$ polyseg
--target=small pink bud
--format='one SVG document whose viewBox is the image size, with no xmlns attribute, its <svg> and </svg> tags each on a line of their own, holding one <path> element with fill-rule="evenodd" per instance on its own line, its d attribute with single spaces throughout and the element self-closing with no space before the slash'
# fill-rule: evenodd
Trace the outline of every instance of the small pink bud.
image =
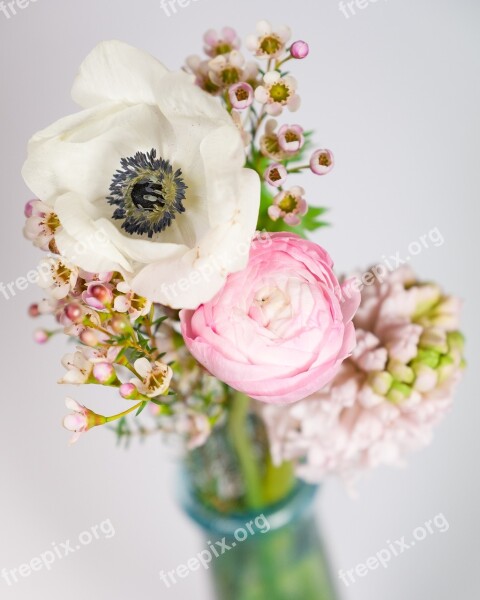
<svg viewBox="0 0 480 600">
<path fill-rule="evenodd" d="M 229 98 L 233 108 L 238 110 L 242 110 L 249 107 L 253 102 L 254 97 L 254 93 L 253 89 L 251 85 L 245 82 L 240 82 L 233 85 L 229 88 Z"/>
<path fill-rule="evenodd" d="M 44 344 L 48 341 L 49 337 L 50 337 L 48 332 L 46 330 L 42 329 L 37 329 L 34 333 L 34 341 L 39 344 Z"/>
<path fill-rule="evenodd" d="M 333 169 L 334 165 L 334 158 L 333 154 L 330 150 L 326 149 L 322 149 L 314 152 L 311 158 L 310 163 L 310 167 L 313 173 L 317 175 L 326 175 Z"/>
<path fill-rule="evenodd" d="M 125 332 L 130 326 L 130 325 L 127 319 L 123 316 L 118 315 L 114 317 L 113 317 L 111 321 L 110 322 L 110 326 L 113 331 L 118 334 L 121 334 Z"/>
<path fill-rule="evenodd" d="M 116 378 L 116 373 L 114 367 L 110 363 L 106 362 L 94 364 L 93 371 L 94 378 L 98 381 L 103 384 L 108 384 L 113 382 Z"/>
<path fill-rule="evenodd" d="M 292 44 L 290 51 L 293 58 L 298 59 L 303 59 L 307 57 L 309 53 L 309 46 L 305 41 L 299 40 Z"/>
<path fill-rule="evenodd" d="M 105 306 L 112 303 L 113 298 L 113 294 L 111 290 L 106 286 L 102 284 L 95 284 L 90 287 L 90 292 L 93 297 Z"/>
<path fill-rule="evenodd" d="M 76 303 L 70 303 L 65 306 L 64 310 L 65 314 L 69 320 L 73 323 L 78 323 L 82 321 L 83 317 L 83 313 L 80 305 Z"/>
<path fill-rule="evenodd" d="M 38 304 L 34 303 L 35 304 L 31 304 L 28 310 L 28 313 L 30 317 L 35 318 L 39 316 L 40 314 L 39 308 Z"/>
<path fill-rule="evenodd" d="M 137 389 L 135 385 L 131 383 L 125 383 L 120 386 L 119 391 L 120 395 L 125 399 L 133 399 L 137 393 Z"/>
<path fill-rule="evenodd" d="M 89 330 L 84 330 L 80 335 L 80 340 L 86 345 L 90 347 L 95 347 L 98 345 L 99 341 L 97 337 L 93 332 Z"/>
<path fill-rule="evenodd" d="M 284 165 L 278 163 L 274 163 L 266 171 L 264 176 L 266 181 L 271 185 L 275 187 L 280 187 L 286 182 L 288 175 L 287 171 Z"/>
</svg>

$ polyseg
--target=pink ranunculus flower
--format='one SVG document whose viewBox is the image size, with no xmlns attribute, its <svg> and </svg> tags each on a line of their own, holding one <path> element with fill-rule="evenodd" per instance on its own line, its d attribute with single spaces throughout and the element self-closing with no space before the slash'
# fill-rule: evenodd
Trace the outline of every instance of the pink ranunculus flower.
<svg viewBox="0 0 480 600">
<path fill-rule="evenodd" d="M 253 243 L 248 264 L 244 270 L 229 276 L 223 289 L 210 301 L 198 307 L 195 311 L 183 310 L 180 315 L 184 339 L 193 356 L 212 374 L 232 387 L 255 399 L 269 403 L 286 404 L 301 400 L 331 381 L 345 358 L 350 355 L 355 345 L 355 331 L 351 321 L 359 305 L 360 294 L 349 287 L 349 297 L 344 292 L 349 282 L 341 286 L 332 271 L 333 263 L 327 252 L 316 244 L 289 233 L 275 233 L 269 239 L 270 244 Z"/>
</svg>

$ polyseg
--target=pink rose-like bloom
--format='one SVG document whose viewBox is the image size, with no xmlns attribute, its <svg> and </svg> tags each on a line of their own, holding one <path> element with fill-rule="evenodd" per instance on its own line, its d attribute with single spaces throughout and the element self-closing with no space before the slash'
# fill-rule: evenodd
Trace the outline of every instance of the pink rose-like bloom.
<svg viewBox="0 0 480 600">
<path fill-rule="evenodd" d="M 360 293 L 350 294 L 350 298 L 344 296 L 343 289 L 349 282 L 341 286 L 332 271 L 333 263 L 327 252 L 316 244 L 289 233 L 276 233 L 271 236 L 269 245 L 257 244 L 252 246 L 249 263 L 244 270 L 230 275 L 223 289 L 209 302 L 192 311 L 183 310 L 180 314 L 183 335 L 187 346 L 195 358 L 212 374 L 232 387 L 255 399 L 269 403 L 286 404 L 303 399 L 329 382 L 336 374 L 344 359 L 350 355 L 355 345 L 355 333 L 352 320 L 360 301 Z"/>
</svg>

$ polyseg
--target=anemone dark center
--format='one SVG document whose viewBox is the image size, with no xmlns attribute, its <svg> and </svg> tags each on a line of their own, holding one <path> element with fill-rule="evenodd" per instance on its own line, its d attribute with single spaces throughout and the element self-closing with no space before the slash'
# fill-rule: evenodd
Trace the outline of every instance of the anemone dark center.
<svg viewBox="0 0 480 600">
<path fill-rule="evenodd" d="M 111 217 L 115 220 L 123 220 L 121 228 L 131 235 L 146 235 L 150 238 L 168 228 L 172 223 L 178 214 L 185 212 L 183 202 L 186 197 L 187 186 L 184 181 L 181 169 L 174 170 L 172 165 L 168 160 L 157 156 L 156 150 L 152 149 L 149 153 L 138 152 L 133 156 L 121 159 L 121 168 L 114 174 L 112 183 L 110 187 L 110 194 L 107 198 L 109 204 L 117 206 Z"/>
<path fill-rule="evenodd" d="M 154 182 L 148 179 L 145 179 L 135 184 L 132 189 L 131 194 L 133 204 L 140 210 L 153 211 L 158 207 L 162 208 L 165 207 L 165 200 L 163 194 L 163 188 L 162 184 Z"/>
</svg>

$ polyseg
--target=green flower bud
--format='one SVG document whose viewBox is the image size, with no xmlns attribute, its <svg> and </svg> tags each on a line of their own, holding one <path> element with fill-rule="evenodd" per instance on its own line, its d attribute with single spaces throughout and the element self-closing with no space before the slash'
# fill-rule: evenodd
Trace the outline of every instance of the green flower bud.
<svg viewBox="0 0 480 600">
<path fill-rule="evenodd" d="M 381 372 L 376 372 L 371 374 L 369 380 L 370 385 L 375 393 L 383 396 L 387 394 L 390 389 L 392 384 L 394 380 L 391 374 L 385 371 Z"/>
<path fill-rule="evenodd" d="M 455 363 L 456 362 L 452 357 L 447 355 L 448 356 L 442 356 L 440 360 L 439 365 L 437 369 L 438 377 L 438 382 L 442 383 L 451 377 L 455 371 L 456 368 Z"/>
<path fill-rule="evenodd" d="M 461 352 L 463 352 L 465 343 L 465 337 L 461 332 L 457 331 L 447 332 L 447 342 L 450 350 L 457 349 Z"/>
<path fill-rule="evenodd" d="M 408 366 L 401 362 L 397 360 L 392 359 L 388 362 L 387 369 L 389 373 L 391 373 L 395 380 L 409 384 L 413 383 L 415 376 L 414 371 Z"/>
<path fill-rule="evenodd" d="M 388 391 L 387 398 L 388 400 L 394 403 L 400 403 L 406 399 L 410 396 L 412 392 L 412 388 L 408 385 L 395 381 L 394 381 L 389 392 Z"/>
<path fill-rule="evenodd" d="M 441 354 L 448 354 L 449 348 L 447 341 L 447 335 L 445 331 L 439 328 L 434 327 L 430 327 L 425 330 L 422 335 L 420 339 L 420 347 L 426 349 L 433 350 Z"/>
<path fill-rule="evenodd" d="M 419 348 L 417 356 L 414 360 L 415 363 L 422 363 L 434 369 L 436 369 L 439 363 L 440 358 L 440 354 L 434 350 L 428 349 Z"/>
</svg>

